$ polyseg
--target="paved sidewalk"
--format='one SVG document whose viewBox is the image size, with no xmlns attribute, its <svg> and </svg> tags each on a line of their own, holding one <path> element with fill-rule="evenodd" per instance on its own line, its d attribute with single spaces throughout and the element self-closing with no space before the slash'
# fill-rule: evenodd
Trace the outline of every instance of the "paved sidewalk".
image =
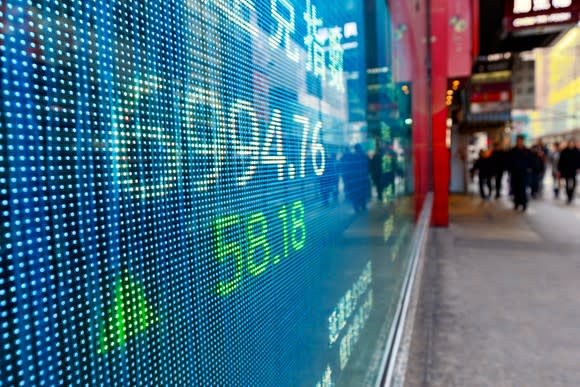
<svg viewBox="0 0 580 387">
<path fill-rule="evenodd" d="M 467 386 L 526 386 L 580 386 L 580 202 L 571 208 L 552 199 L 531 202 L 529 213 L 514 212 L 508 200 L 484 203 L 474 197 L 451 197 L 452 224 L 449 229 L 436 229 L 432 231 L 425 267 L 405 386 Z"/>
</svg>

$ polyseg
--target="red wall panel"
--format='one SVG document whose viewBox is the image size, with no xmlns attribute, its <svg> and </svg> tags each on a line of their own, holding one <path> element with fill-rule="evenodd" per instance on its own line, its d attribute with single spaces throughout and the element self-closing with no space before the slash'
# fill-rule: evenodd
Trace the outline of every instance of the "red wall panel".
<svg viewBox="0 0 580 387">
<path fill-rule="evenodd" d="M 449 222 L 448 202 L 449 198 L 449 179 L 450 175 L 449 164 L 449 152 L 446 145 L 447 115 L 446 93 L 448 82 L 448 57 L 449 47 L 448 33 L 449 15 L 448 0 L 431 0 L 431 55 L 432 73 L 431 86 L 432 126 L 432 151 L 434 204 L 432 222 L 433 226 L 447 226 Z"/>
</svg>

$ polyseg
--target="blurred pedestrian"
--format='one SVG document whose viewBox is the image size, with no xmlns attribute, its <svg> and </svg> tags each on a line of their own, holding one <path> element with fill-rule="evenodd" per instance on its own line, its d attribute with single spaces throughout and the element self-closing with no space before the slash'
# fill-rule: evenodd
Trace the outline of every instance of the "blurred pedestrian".
<svg viewBox="0 0 580 387">
<path fill-rule="evenodd" d="M 345 188 L 346 197 L 352 204 L 356 213 L 365 211 L 370 192 L 370 187 L 368 175 L 369 173 L 369 159 L 360 144 L 356 144 L 353 152 L 348 151 L 342 158 L 342 175 Z"/>
<path fill-rule="evenodd" d="M 539 139 L 536 144 L 539 151 L 538 155 L 542 163 L 541 167 L 541 171 L 539 183 L 539 193 L 542 194 L 543 192 L 545 176 L 547 170 L 548 162 L 550 154 L 549 148 L 545 145 L 542 139 Z"/>
<path fill-rule="evenodd" d="M 526 211 L 528 204 L 528 194 L 527 189 L 529 182 L 529 178 L 532 170 L 533 164 L 531 151 L 525 146 L 523 135 L 518 135 L 516 141 L 516 146 L 510 151 L 508 165 L 510 175 L 511 187 L 514 198 L 514 209 L 517 210 L 521 207 L 522 211 Z"/>
<path fill-rule="evenodd" d="M 369 170 L 371 177 L 373 183 L 376 189 L 377 193 L 377 197 L 379 201 L 383 201 L 383 195 L 385 187 L 385 181 L 383 173 L 383 160 L 384 154 L 383 150 L 379 141 L 377 141 L 376 151 L 370 160 L 369 166 Z"/>
<path fill-rule="evenodd" d="M 492 186 L 491 181 L 493 174 L 493 170 L 492 161 L 488 152 L 480 149 L 479 157 L 474 164 L 471 173 L 473 178 L 477 170 L 478 173 L 479 187 L 480 197 L 484 200 L 488 200 L 492 193 Z"/>
<path fill-rule="evenodd" d="M 339 169 L 336 153 L 331 153 L 326 161 L 326 164 L 324 172 L 320 179 L 320 189 L 322 201 L 324 206 L 329 206 L 333 202 L 338 200 Z"/>
<path fill-rule="evenodd" d="M 555 142 L 553 146 L 553 150 L 550 154 L 548 160 L 549 158 L 549 163 L 553 180 L 553 186 L 554 194 L 555 198 L 559 198 L 560 191 L 561 187 L 561 178 L 558 166 L 560 157 L 560 151 L 561 151 L 559 142 Z"/>
<path fill-rule="evenodd" d="M 495 142 L 493 146 L 492 152 L 490 156 L 490 162 L 492 170 L 493 179 L 495 180 L 495 198 L 498 199 L 501 197 L 503 179 L 506 168 L 506 152 L 501 147 L 500 142 Z"/>
<path fill-rule="evenodd" d="M 377 140 L 377 150 L 371 158 L 369 170 L 372 180 L 377 192 L 377 197 L 379 201 L 383 202 L 384 199 L 389 199 L 389 194 L 394 189 L 396 168 L 397 168 L 397 155 L 393 148 L 387 144 L 380 144 Z"/>
<path fill-rule="evenodd" d="M 545 162 L 545 155 L 543 149 L 538 145 L 534 145 L 531 150 L 532 164 L 530 179 L 531 197 L 536 200 L 540 195 L 542 191 L 543 181 L 545 174 L 546 165 Z"/>
<path fill-rule="evenodd" d="M 580 167 L 580 152 L 577 147 L 575 140 L 570 140 L 567 147 L 561 151 L 558 165 L 558 169 L 562 178 L 565 182 L 567 198 L 567 203 L 571 204 L 574 199 L 577 182 L 577 172 Z"/>
</svg>

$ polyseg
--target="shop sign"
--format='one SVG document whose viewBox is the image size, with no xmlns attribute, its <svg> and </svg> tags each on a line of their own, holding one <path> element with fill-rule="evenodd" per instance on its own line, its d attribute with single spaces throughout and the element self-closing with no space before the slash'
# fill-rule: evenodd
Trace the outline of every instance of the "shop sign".
<svg viewBox="0 0 580 387">
<path fill-rule="evenodd" d="M 529 33 L 541 33 L 547 30 L 575 23 L 579 20 L 580 10 L 580 0 L 507 0 L 504 21 L 506 31 L 525 31 Z"/>
</svg>

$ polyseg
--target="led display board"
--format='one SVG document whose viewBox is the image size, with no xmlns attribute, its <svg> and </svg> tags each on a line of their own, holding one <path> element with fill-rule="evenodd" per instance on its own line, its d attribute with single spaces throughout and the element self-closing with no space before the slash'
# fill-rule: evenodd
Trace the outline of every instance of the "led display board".
<svg viewBox="0 0 580 387">
<path fill-rule="evenodd" d="M 374 384 L 387 346 L 408 260 L 409 240 L 413 228 L 408 175 L 410 161 L 410 91 L 385 85 L 388 101 L 397 101 L 379 125 L 382 135 L 375 139 L 366 135 L 367 52 L 373 52 L 373 37 L 365 37 L 365 9 L 359 1 L 275 0 L 156 1 L 150 0 L 4 0 L 0 5 L 1 116 L 0 147 L 0 385 L 124 385 L 317 386 Z"/>
<path fill-rule="evenodd" d="M 536 32 L 541 33 L 546 31 L 550 31 L 561 26 L 570 25 L 575 23 L 579 20 L 580 14 L 580 0 L 508 0 L 505 4 L 505 17 L 504 22 L 506 31 Z"/>
</svg>

